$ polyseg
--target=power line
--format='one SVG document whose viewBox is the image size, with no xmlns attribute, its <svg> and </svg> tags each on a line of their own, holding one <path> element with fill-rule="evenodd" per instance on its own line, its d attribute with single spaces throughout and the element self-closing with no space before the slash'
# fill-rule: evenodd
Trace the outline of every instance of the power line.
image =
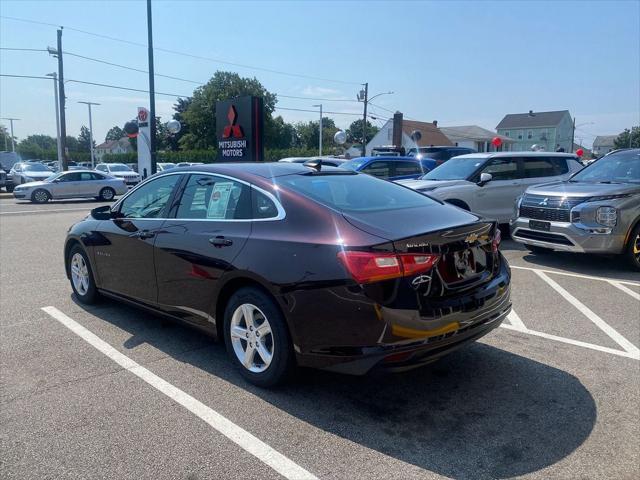
<svg viewBox="0 0 640 480">
<path fill-rule="evenodd" d="M 173 50 L 160 47 L 155 47 L 156 51 L 202 60 L 243 68 L 299 78 L 304 78 L 328 82 L 355 85 L 360 85 L 363 83 L 335 79 L 331 79 L 298 73 L 289 72 L 273 69 L 234 62 Z M 61 27 L 67 30 L 76 32 L 100 38 L 134 45 L 147 48 L 147 45 L 140 43 L 84 30 L 73 27 L 65 26 Z M 16 21 L 59 28 L 60 26 L 52 23 L 42 22 L 23 18 L 1 15 L 0 18 Z"/>
<path fill-rule="evenodd" d="M 296 111 L 305 112 L 318 113 L 318 111 L 317 110 L 313 110 L 296 108 L 284 107 L 280 107 L 276 106 L 275 109 L 278 110 Z M 338 115 L 350 115 L 359 116 L 363 115 L 361 113 L 345 112 L 323 111 L 323 113 Z"/>
</svg>

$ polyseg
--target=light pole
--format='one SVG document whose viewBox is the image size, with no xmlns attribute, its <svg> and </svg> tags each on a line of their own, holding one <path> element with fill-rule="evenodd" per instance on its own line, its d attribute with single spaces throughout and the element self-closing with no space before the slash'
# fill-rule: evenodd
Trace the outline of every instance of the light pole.
<svg viewBox="0 0 640 480">
<path fill-rule="evenodd" d="M 63 160 L 60 133 L 59 105 L 57 78 L 57 74 L 58 73 L 54 72 L 46 75 L 52 77 L 53 81 L 54 89 L 55 111 L 56 119 L 57 145 L 57 153 L 58 167 L 58 171 L 62 171 L 63 166 L 62 164 Z"/>
<path fill-rule="evenodd" d="M 317 104 L 319 105 L 313 105 L 313 107 L 317 108 L 319 107 L 320 116 L 319 125 L 319 156 L 322 156 L 322 152 L 323 132 L 323 123 L 322 104 Z"/>
<path fill-rule="evenodd" d="M 12 152 L 15 152 L 14 131 L 13 124 L 14 121 L 18 121 L 21 119 L 15 118 L 4 117 L 1 119 L 10 121 L 10 128 L 11 138 Z"/>
<path fill-rule="evenodd" d="M 152 21 L 152 13 L 151 0 L 147 0 L 147 13 L 148 47 L 149 81 L 150 117 L 149 121 L 150 135 L 149 143 L 151 159 L 151 176 L 157 172 L 156 143 L 155 91 L 154 78 L 154 65 L 153 44 Z"/>
<path fill-rule="evenodd" d="M 370 98 L 368 96 L 368 83 L 363 84 L 364 89 L 359 92 L 357 96 L 357 100 L 364 103 L 363 117 L 362 136 L 362 155 L 365 156 L 366 154 L 366 140 L 367 142 L 366 134 L 367 112 L 368 103 L 372 100 L 380 96 L 385 95 L 389 95 L 395 93 L 391 91 L 379 93 Z"/>
<path fill-rule="evenodd" d="M 90 144 L 90 148 L 92 168 L 95 168 L 94 148 L 93 144 L 92 121 L 92 105 L 100 105 L 99 103 L 82 101 L 77 102 L 79 103 L 88 105 L 89 119 Z"/>
</svg>

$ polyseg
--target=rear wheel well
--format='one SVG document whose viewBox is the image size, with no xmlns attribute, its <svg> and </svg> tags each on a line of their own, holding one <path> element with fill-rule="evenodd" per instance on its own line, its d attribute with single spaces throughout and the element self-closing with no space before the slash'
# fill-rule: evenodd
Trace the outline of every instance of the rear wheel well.
<svg viewBox="0 0 640 480">
<path fill-rule="evenodd" d="M 443 201 L 445 201 L 445 202 L 463 209 L 469 211 L 470 211 L 470 209 L 469 205 L 465 202 L 461 200 L 457 199 L 448 199 Z"/>
<path fill-rule="evenodd" d="M 260 290 L 273 299 L 273 300 L 286 322 L 286 318 L 279 303 L 270 291 L 257 281 L 246 277 L 239 277 L 231 280 L 225 284 L 218 294 L 215 309 L 215 315 L 216 333 L 218 341 L 224 342 L 224 334 L 223 330 L 224 326 L 224 315 L 226 307 L 232 295 L 241 288 L 250 287 L 255 288 Z"/>
</svg>

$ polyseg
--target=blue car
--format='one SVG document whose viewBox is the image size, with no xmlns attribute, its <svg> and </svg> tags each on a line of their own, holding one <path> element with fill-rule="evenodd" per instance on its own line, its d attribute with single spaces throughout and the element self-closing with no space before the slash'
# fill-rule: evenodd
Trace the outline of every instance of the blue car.
<svg viewBox="0 0 640 480">
<path fill-rule="evenodd" d="M 419 159 L 415 157 L 387 156 L 374 156 L 370 157 L 360 157 L 344 163 L 339 167 L 368 174 L 376 177 L 389 180 L 416 179 L 427 173 L 436 167 L 436 161 L 432 159 L 426 158 Z"/>
</svg>

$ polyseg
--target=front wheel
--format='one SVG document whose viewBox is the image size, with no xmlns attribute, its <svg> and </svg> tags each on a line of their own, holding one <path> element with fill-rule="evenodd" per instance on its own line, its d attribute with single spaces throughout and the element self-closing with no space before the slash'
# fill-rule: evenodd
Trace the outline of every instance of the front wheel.
<svg viewBox="0 0 640 480">
<path fill-rule="evenodd" d="M 627 261 L 628 265 L 635 270 L 640 270 L 640 222 L 633 230 L 629 240 L 625 254 Z"/>
<path fill-rule="evenodd" d="M 271 387 L 285 381 L 294 370 L 295 364 L 293 351 L 288 329 L 282 314 L 273 299 L 261 290 L 249 287 L 238 290 L 231 298 L 225 310 L 224 327 L 225 344 L 231 361 L 238 367 L 243 377 L 250 382 L 261 387 Z"/>
<path fill-rule="evenodd" d="M 46 190 L 42 189 L 37 189 L 32 193 L 31 197 L 31 201 L 35 203 L 42 204 L 47 203 L 51 197 L 49 193 Z"/>
<path fill-rule="evenodd" d="M 109 187 L 105 187 L 99 191 L 99 200 L 106 201 L 110 201 L 114 199 L 115 195 L 115 191 L 113 188 Z"/>
<path fill-rule="evenodd" d="M 92 304 L 96 302 L 98 298 L 98 293 L 96 287 L 94 278 L 89 261 L 85 252 L 78 244 L 71 249 L 68 258 L 68 267 L 70 275 L 71 283 L 72 288 L 78 300 L 84 304 Z"/>
</svg>

